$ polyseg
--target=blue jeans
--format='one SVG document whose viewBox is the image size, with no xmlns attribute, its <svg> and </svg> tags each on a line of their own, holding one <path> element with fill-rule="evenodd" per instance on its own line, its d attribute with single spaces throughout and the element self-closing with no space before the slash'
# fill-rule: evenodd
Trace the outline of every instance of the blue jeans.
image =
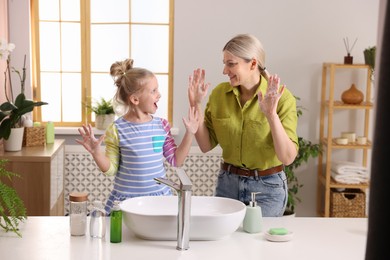
<svg viewBox="0 0 390 260">
<path fill-rule="evenodd" d="M 221 197 L 225 197 L 239 200 L 246 204 L 248 204 L 251 199 L 251 192 L 262 192 L 256 195 L 257 205 L 261 207 L 263 217 L 278 217 L 283 215 L 287 202 L 288 195 L 287 180 L 284 171 L 272 174 L 267 176 L 251 177 L 240 176 L 223 170 L 220 170 L 217 181 L 215 196 Z"/>
</svg>

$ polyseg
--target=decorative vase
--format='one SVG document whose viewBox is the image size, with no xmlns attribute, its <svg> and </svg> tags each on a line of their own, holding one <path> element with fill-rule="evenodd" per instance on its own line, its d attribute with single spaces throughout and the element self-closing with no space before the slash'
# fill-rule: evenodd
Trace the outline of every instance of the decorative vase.
<svg viewBox="0 0 390 260">
<path fill-rule="evenodd" d="M 106 130 L 106 129 L 115 119 L 115 114 L 106 114 L 104 115 L 96 115 L 95 122 L 95 127 L 100 130 Z"/>
<path fill-rule="evenodd" d="M 24 127 L 19 127 L 21 128 L 11 128 L 11 133 L 8 139 L 9 140 L 4 140 L 4 150 L 7 151 L 18 151 L 22 150 L 23 137 L 24 133 Z"/>
<path fill-rule="evenodd" d="M 364 97 L 364 96 L 363 92 L 356 88 L 355 84 L 352 84 L 350 88 L 342 93 L 341 100 L 346 104 L 359 104 L 363 101 Z"/>
</svg>

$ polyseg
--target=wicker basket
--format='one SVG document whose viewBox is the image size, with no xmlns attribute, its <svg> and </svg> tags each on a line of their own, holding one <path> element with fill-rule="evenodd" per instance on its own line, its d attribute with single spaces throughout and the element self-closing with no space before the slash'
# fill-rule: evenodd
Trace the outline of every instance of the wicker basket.
<svg viewBox="0 0 390 260">
<path fill-rule="evenodd" d="M 45 127 L 43 126 L 39 126 L 41 127 L 25 127 L 25 130 L 23 140 L 23 146 L 28 146 L 26 147 L 35 146 L 44 146 L 46 142 L 46 138 Z"/>
<path fill-rule="evenodd" d="M 330 196 L 330 217 L 366 217 L 365 211 L 365 207 L 366 203 L 365 198 L 365 193 L 360 190 L 352 189 L 347 190 L 340 192 L 332 189 Z"/>
</svg>

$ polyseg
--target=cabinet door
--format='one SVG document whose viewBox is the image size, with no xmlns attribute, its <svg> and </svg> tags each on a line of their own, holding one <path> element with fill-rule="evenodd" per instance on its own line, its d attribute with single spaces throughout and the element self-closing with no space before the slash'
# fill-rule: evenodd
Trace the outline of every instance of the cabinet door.
<svg viewBox="0 0 390 260">
<path fill-rule="evenodd" d="M 27 210 L 27 216 L 44 216 L 50 214 L 50 162 L 10 162 L 8 170 L 9 170 L 20 175 L 20 178 L 14 177 L 12 180 L 12 186 L 18 193 L 22 200 L 23 200 Z"/>
</svg>

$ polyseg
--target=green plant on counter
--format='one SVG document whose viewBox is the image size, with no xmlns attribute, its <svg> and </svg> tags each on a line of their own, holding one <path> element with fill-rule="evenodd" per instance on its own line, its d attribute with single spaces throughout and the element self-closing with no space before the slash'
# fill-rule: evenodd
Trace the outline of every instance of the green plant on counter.
<svg viewBox="0 0 390 260">
<path fill-rule="evenodd" d="M 297 156 L 292 164 L 285 167 L 285 172 L 287 177 L 288 187 L 288 199 L 285 214 L 286 215 L 295 213 L 295 208 L 298 203 L 302 201 L 298 195 L 299 189 L 304 186 L 299 182 L 298 178 L 295 173 L 295 170 L 301 166 L 302 164 L 307 163 L 310 158 L 317 158 L 321 151 L 321 147 L 320 144 L 314 144 L 310 141 L 303 138 L 299 136 L 298 138 L 299 148 Z M 298 119 L 303 113 L 303 108 L 297 105 L 297 113 Z M 297 100 L 300 100 L 300 97 L 296 97 Z"/>
<path fill-rule="evenodd" d="M 0 59 L 6 59 L 6 69 L 4 73 L 4 90 L 6 101 L 0 105 L 0 139 L 3 138 L 6 140 L 8 140 L 11 133 L 11 129 L 14 128 L 23 127 L 22 120 L 25 114 L 32 112 L 35 107 L 49 104 L 47 102 L 35 101 L 27 99 L 24 93 L 25 89 L 26 69 L 26 54 L 24 57 L 24 63 L 23 67 L 22 72 L 18 71 L 15 67 L 11 67 L 11 53 L 14 49 L 15 45 L 11 43 L 7 43 L 0 39 Z M 14 100 L 14 95 L 12 85 L 11 76 L 11 72 L 16 73 L 19 78 L 20 82 L 20 92 Z"/>
<path fill-rule="evenodd" d="M 86 106 L 89 110 L 93 112 L 97 115 L 104 115 L 111 114 L 115 114 L 112 102 L 112 100 L 107 100 L 102 97 L 100 100 L 95 102 L 94 105 L 86 105 Z"/>
<path fill-rule="evenodd" d="M 7 232 L 12 231 L 20 237 L 22 236 L 18 228 L 20 223 L 27 219 L 26 210 L 23 200 L 19 196 L 15 189 L 5 184 L 2 180 L 6 178 L 10 180 L 15 177 L 20 177 L 18 174 L 7 171 L 5 167 L 7 160 L 3 159 L 0 159 L 0 227 Z"/>
<path fill-rule="evenodd" d="M 49 103 L 43 102 L 36 102 L 32 100 L 26 99 L 24 93 L 20 93 L 16 98 L 14 103 L 10 101 L 7 101 L 0 105 L 0 139 L 3 138 L 6 140 L 8 140 L 11 133 L 11 128 L 15 128 L 22 127 L 22 118 L 25 114 L 33 111 L 34 107 L 41 106 Z"/>
</svg>

